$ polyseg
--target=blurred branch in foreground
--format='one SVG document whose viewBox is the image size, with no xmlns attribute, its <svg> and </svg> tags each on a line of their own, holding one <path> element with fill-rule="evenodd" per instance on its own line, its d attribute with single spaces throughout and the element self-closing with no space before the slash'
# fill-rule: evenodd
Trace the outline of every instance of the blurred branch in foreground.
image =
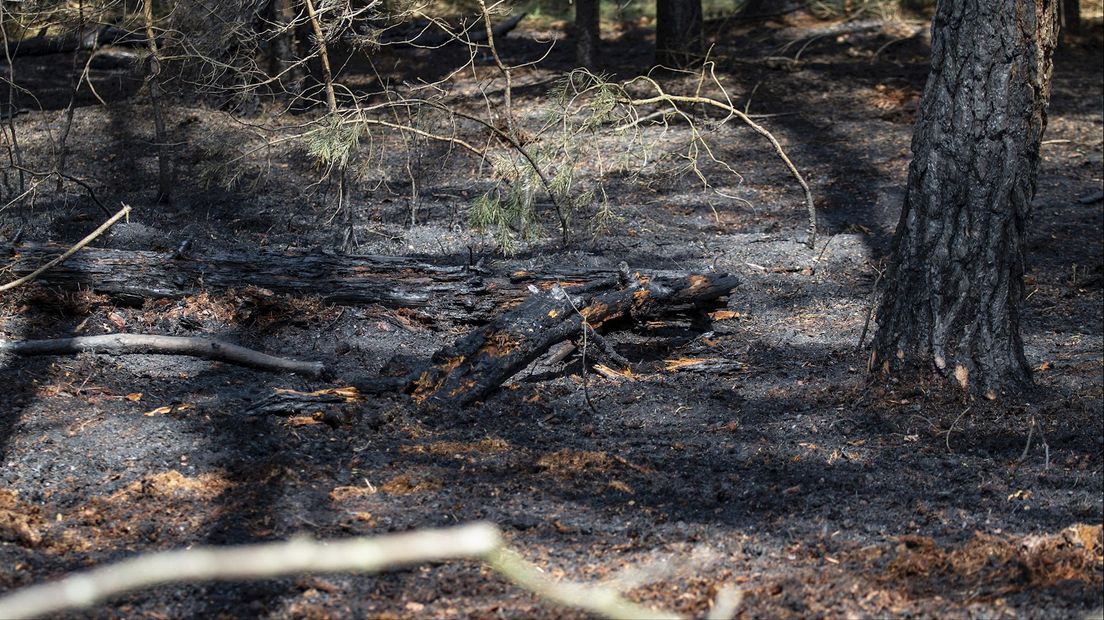
<svg viewBox="0 0 1104 620">
<path fill-rule="evenodd" d="M 66 610 L 86 608 L 117 595 L 161 584 L 204 581 L 225 581 L 269 578 L 303 573 L 376 572 L 419 563 L 456 559 L 480 559 L 508 580 L 550 601 L 584 610 L 599 616 L 618 619 L 679 618 L 678 614 L 637 605 L 610 588 L 552 580 L 504 545 L 500 530 L 491 523 L 478 522 L 452 528 L 336 541 L 315 541 L 301 538 L 288 541 L 223 548 L 201 548 L 153 553 L 68 576 L 58 581 L 29 587 L 0 598 L 0 618 L 29 618 L 51 615 Z"/>
</svg>

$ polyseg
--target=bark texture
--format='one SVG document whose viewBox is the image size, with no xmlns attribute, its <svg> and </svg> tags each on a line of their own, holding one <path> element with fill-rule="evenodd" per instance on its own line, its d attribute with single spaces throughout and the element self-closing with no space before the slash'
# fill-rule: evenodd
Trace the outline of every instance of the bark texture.
<svg viewBox="0 0 1104 620">
<path fill-rule="evenodd" d="M 1030 370 L 1023 351 L 1020 321 L 1024 290 L 1024 235 L 1036 186 L 1040 141 L 1045 127 L 1057 23 L 1056 0 L 965 0 L 940 2 L 934 19 L 931 67 L 914 134 L 907 190 L 879 309 L 872 364 L 886 372 L 896 367 L 929 366 L 966 387 L 993 397 L 1005 389 L 1030 383 Z"/>
<path fill-rule="evenodd" d="M 656 29 L 656 64 L 674 68 L 683 68 L 691 66 L 699 62 L 703 52 L 703 20 L 701 0 L 657 0 Z"/>
</svg>

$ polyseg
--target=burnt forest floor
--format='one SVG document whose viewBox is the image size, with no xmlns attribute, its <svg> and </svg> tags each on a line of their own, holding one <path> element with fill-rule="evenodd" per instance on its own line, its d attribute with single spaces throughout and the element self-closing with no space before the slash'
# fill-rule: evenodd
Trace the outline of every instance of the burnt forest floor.
<svg viewBox="0 0 1104 620">
<path fill-rule="evenodd" d="M 901 204 L 915 107 L 926 76 L 927 35 L 877 31 L 804 40 L 780 53 L 794 32 L 823 25 L 793 14 L 769 25 L 714 24 L 719 72 L 737 104 L 761 115 L 813 186 L 823 230 L 815 253 L 802 246 L 805 215 L 793 181 L 756 134 L 731 125 L 716 137 L 720 155 L 744 176 L 723 188 L 733 199 L 705 191 L 692 175 L 613 178 L 607 191 L 617 217 L 603 234 L 560 248 L 554 232 L 503 257 L 467 225 L 468 203 L 489 185 L 476 164 L 456 155 L 415 160 L 419 224 L 406 226 L 411 193 L 403 167 L 356 185 L 353 201 L 360 250 L 463 265 L 472 253 L 496 271 L 616 266 L 739 274 L 744 280 L 709 326 L 676 320 L 610 333 L 610 341 L 634 363 L 635 380 L 607 378 L 583 369 L 577 357 L 528 369 L 487 400 L 461 411 L 422 412 L 401 395 L 351 405 L 335 427 L 307 417 L 248 417 L 242 409 L 273 388 L 318 389 L 322 382 L 182 357 L 83 355 L 0 360 L 0 592 L 150 550 L 283 539 L 298 533 L 323 538 L 378 534 L 485 519 L 501 525 L 512 545 L 551 576 L 593 582 L 615 579 L 630 567 L 651 569 L 654 578 L 628 591 L 636 601 L 701 615 L 720 586 L 734 583 L 747 594 L 740 617 L 1076 617 L 1101 610 L 1104 579 L 1102 520 L 1104 266 L 1101 192 L 1104 83 L 1100 24 L 1057 54 L 1052 104 L 1028 245 L 1025 341 L 1038 389 L 994 403 L 968 399 L 934 385 L 904 385 L 869 376 L 859 339 Z M 96 245 L 130 249 L 171 249 L 187 237 L 201 247 L 336 250 L 341 233 L 300 149 L 280 154 L 264 184 L 227 191 L 202 185 L 198 170 L 214 148 L 232 143 L 245 120 L 206 108 L 177 105 L 169 112 L 176 143 L 176 199 L 171 206 L 152 206 L 155 171 L 143 98 L 126 68 L 93 66 L 92 78 L 115 103 L 77 108 L 70 163 L 110 208 L 125 200 L 136 212 Z M 436 318 L 432 308 L 343 307 L 283 296 L 244 313 L 242 291 L 221 291 L 134 308 L 90 293 L 54 290 L 48 277 L 0 298 L 0 339 L 25 339 L 121 331 L 213 335 L 286 356 L 327 361 L 348 374 L 375 372 L 396 354 L 425 358 L 488 316 L 457 323 Z M 123 597 L 90 612 L 95 617 L 574 617 L 464 561 L 371 576 L 329 575 L 232 584 L 165 586 Z M 0 212 L 0 237 L 73 244 L 104 218 L 80 186 L 49 183 L 29 205 Z M 23 147 L 32 158 L 63 122 L 66 57 L 29 59 L 15 68 L 48 109 L 16 118 Z M 519 74 L 518 114 L 535 113 L 549 78 L 569 65 L 570 44 L 563 44 L 543 64 Z M 606 45 L 606 69 L 623 77 L 642 70 L 650 54 L 644 36 L 630 30 Z M 525 60 L 541 49 L 522 28 L 502 43 L 507 60 Z M 705 358 L 737 362 L 705 371 L 665 370 L 664 359 Z M 418 52 L 386 52 L 376 68 L 396 71 L 429 61 Z M 661 144 L 685 139 L 686 127 L 647 130 Z M 797 63 L 764 60 L 805 46 Z"/>
</svg>

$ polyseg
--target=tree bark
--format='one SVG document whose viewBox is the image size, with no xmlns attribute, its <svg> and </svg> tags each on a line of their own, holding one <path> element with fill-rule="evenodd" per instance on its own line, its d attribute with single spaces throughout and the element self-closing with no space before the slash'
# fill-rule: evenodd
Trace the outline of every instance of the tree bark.
<svg viewBox="0 0 1104 620">
<path fill-rule="evenodd" d="M 1045 128 L 1057 24 L 1057 0 L 966 0 L 940 2 L 933 24 L 931 69 L 919 109 L 905 201 L 896 233 L 890 265 L 884 278 L 871 366 L 887 371 L 909 367 L 929 367 L 962 385 L 994 399 L 1002 391 L 1030 384 L 1030 369 L 1024 354 L 1019 325 L 1024 291 L 1024 235 L 1035 190 L 1041 137 Z"/>
<path fill-rule="evenodd" d="M 496 307 L 518 301 L 527 294 L 526 283 L 505 278 L 483 277 L 479 271 L 461 267 L 439 266 L 400 257 L 372 256 L 342 257 L 329 254 L 263 252 L 236 254 L 214 251 L 177 256 L 167 251 L 130 251 L 87 247 L 41 277 L 40 281 L 67 289 L 86 290 L 105 295 L 120 304 L 140 305 L 149 300 L 186 297 L 207 290 L 221 290 L 254 286 L 280 293 L 318 296 L 336 304 L 379 304 L 391 307 L 432 307 L 441 318 L 458 318 L 481 312 L 494 312 Z M 8 262 L 11 275 L 26 275 L 57 253 L 56 245 L 23 244 L 15 247 L 0 246 L 0 256 L 12 255 Z"/>
<path fill-rule="evenodd" d="M 288 96 L 293 99 L 299 96 L 302 91 L 305 74 L 304 66 L 299 63 L 293 0 L 269 0 L 262 13 L 261 27 L 271 28 L 270 41 L 265 58 L 269 76 L 278 78 L 274 84 L 273 89 L 276 96 Z"/>
<path fill-rule="evenodd" d="M 601 42 L 600 37 L 600 15 L 599 10 L 600 0 L 575 0 L 576 63 L 584 67 L 593 67 L 596 55 Z"/>
<path fill-rule="evenodd" d="M 656 31 L 656 64 L 674 68 L 687 68 L 700 61 L 703 50 L 703 21 L 701 0 L 657 0 Z"/>
</svg>

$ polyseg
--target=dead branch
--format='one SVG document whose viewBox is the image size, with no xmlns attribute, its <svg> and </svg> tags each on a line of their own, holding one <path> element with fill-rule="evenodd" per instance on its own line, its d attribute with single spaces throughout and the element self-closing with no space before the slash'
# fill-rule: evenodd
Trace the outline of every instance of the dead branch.
<svg viewBox="0 0 1104 620">
<path fill-rule="evenodd" d="M 663 610 L 656 610 L 641 606 L 624 599 L 614 589 L 567 582 L 556 582 L 549 579 L 539 570 L 524 560 L 514 551 L 505 547 L 500 547 L 484 555 L 484 559 L 491 567 L 514 583 L 546 599 L 568 607 L 574 607 L 608 618 L 643 619 L 678 619 L 682 616 Z"/>
<path fill-rule="evenodd" d="M 29 587 L 0 598 L 0 618 L 30 618 L 56 614 L 64 610 L 83 609 L 123 593 L 169 583 L 208 581 L 234 581 L 277 577 L 305 573 L 378 572 L 421 563 L 459 559 L 481 559 L 507 579 L 549 601 L 614 619 L 681 618 L 676 614 L 631 603 L 610 588 L 551 580 L 535 567 L 504 546 L 500 530 L 492 524 L 478 522 L 452 528 L 347 540 L 315 541 L 303 538 L 282 542 L 247 545 L 231 548 L 204 547 L 148 554 L 69 576 L 59 581 Z"/>
<path fill-rule="evenodd" d="M 647 83 L 657 94 L 651 97 L 641 98 L 627 98 L 625 103 L 632 106 L 642 106 L 658 104 L 665 104 L 671 107 L 676 114 L 684 116 L 677 104 L 704 105 L 719 109 L 727 113 L 730 118 L 734 116 L 770 142 L 778 156 L 784 163 L 803 191 L 809 220 L 807 245 L 811 248 L 815 247 L 817 224 L 816 210 L 810 187 L 773 134 L 753 120 L 746 114 L 728 102 L 698 95 L 688 96 L 667 94 L 660 84 L 650 77 L 645 76 L 636 79 Z M 712 64 L 707 62 L 707 68 L 712 72 Z"/>
<path fill-rule="evenodd" d="M 462 30 L 456 32 L 446 29 L 443 23 L 437 20 L 425 20 L 405 29 L 401 32 L 390 33 L 381 41 L 381 45 L 392 46 L 405 46 L 429 48 L 435 49 L 457 42 L 467 45 L 485 42 L 489 39 L 485 29 L 477 27 L 483 24 L 472 23 Z M 500 37 L 504 36 L 516 28 L 529 12 L 523 12 L 493 25 L 491 33 L 493 37 Z M 434 25 L 443 31 L 439 32 L 431 30 Z"/>
<path fill-rule="evenodd" d="M 124 204 L 123 208 L 94 231 L 88 235 L 60 256 L 52 260 L 30 273 L 18 279 L 0 286 L 0 292 L 10 290 L 32 280 L 53 267 L 61 263 L 95 239 L 121 219 L 130 213 L 131 207 Z"/>
<path fill-rule="evenodd" d="M 0 599 L 0 618 L 29 618 L 55 614 L 61 610 L 86 608 L 119 594 L 168 583 L 218 580 L 223 581 L 267 578 L 303 573 L 354 572 L 373 572 L 430 561 L 480 557 L 501 546 L 501 534 L 492 524 L 476 523 L 449 529 L 433 530 L 371 538 L 325 541 L 303 539 L 226 548 L 209 547 L 153 553 L 72 575 L 56 582 L 29 587 Z"/>
<path fill-rule="evenodd" d="M 273 356 L 233 344 L 209 338 L 120 333 L 115 334 L 42 340 L 10 341 L 0 341 L 0 353 L 9 353 L 23 356 L 72 354 L 82 352 L 110 354 L 160 354 L 193 356 L 265 370 L 291 372 L 311 377 L 321 377 L 326 371 L 324 363 L 313 361 L 298 361 Z"/>
</svg>

